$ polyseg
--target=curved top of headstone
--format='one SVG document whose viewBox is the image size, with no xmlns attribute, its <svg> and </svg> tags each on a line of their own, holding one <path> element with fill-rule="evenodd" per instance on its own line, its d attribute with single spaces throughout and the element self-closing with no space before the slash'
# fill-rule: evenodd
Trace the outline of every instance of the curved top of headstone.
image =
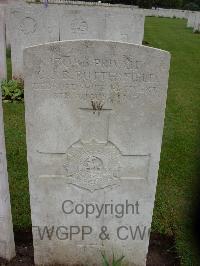
<svg viewBox="0 0 200 266">
<path fill-rule="evenodd" d="M 163 83 L 162 72 L 169 68 L 170 60 L 170 52 L 159 49 L 125 42 L 119 42 L 104 40 L 90 40 L 78 39 L 80 40 L 75 40 L 51 42 L 48 43 L 31 46 L 24 49 L 24 61 L 25 67 L 24 71 L 25 75 L 33 75 L 34 69 L 30 70 L 29 59 L 34 61 L 34 66 L 40 69 L 44 78 L 46 78 L 44 74 L 47 70 L 52 71 L 51 66 L 49 66 L 51 60 L 65 58 L 63 66 L 68 71 L 72 71 L 81 67 L 80 60 L 76 62 L 76 64 L 69 63 L 71 56 L 81 57 L 83 62 L 87 63 L 87 67 L 96 69 L 97 66 L 100 71 L 106 65 L 100 66 L 96 65 L 90 62 L 93 55 L 95 61 L 95 56 L 103 56 L 114 62 L 106 67 L 109 71 L 122 70 L 126 69 L 135 72 L 142 71 L 149 73 L 155 73 L 155 69 L 157 69 L 156 81 Z M 42 69 L 46 65 L 46 69 Z"/>
<path fill-rule="evenodd" d="M 111 85 L 122 90 L 127 89 L 126 97 L 122 92 L 118 97 L 125 97 L 127 102 L 132 105 L 134 100 L 127 96 L 132 88 L 135 92 L 134 97 L 143 97 L 151 95 L 153 90 L 157 97 L 151 99 L 162 102 L 162 94 L 166 90 L 168 83 L 168 78 L 165 73 L 168 72 L 170 61 L 170 53 L 159 49 L 142 46 L 129 43 L 97 40 L 70 40 L 43 44 L 26 48 L 24 51 L 24 71 L 25 81 L 36 83 L 40 87 L 45 85 L 50 90 L 51 85 L 55 86 L 53 90 L 59 90 L 69 84 L 74 84 L 74 90 L 69 89 L 69 92 L 75 102 L 80 101 L 82 106 L 90 104 L 92 100 L 86 96 L 86 98 L 79 96 L 83 93 L 81 85 L 86 84 L 93 84 L 94 95 L 104 89 Z M 108 90 L 103 96 L 104 107 L 109 109 L 113 102 L 108 96 Z"/>
<path fill-rule="evenodd" d="M 84 45 L 90 47 L 91 47 L 96 44 L 97 45 L 107 46 L 114 47 L 125 47 L 134 49 L 139 51 L 150 52 L 154 54 L 155 55 L 165 55 L 169 57 L 170 57 L 170 52 L 157 48 L 149 47 L 147 46 L 130 43 L 124 42 L 118 42 L 106 40 L 87 40 L 81 39 L 79 40 L 71 40 L 61 41 L 51 42 L 43 44 L 35 45 L 25 48 L 24 51 L 25 55 L 29 50 L 38 50 L 47 49 L 51 50 L 54 47 L 56 52 L 56 47 L 68 47 L 72 45 L 76 46 L 77 44 Z"/>
</svg>

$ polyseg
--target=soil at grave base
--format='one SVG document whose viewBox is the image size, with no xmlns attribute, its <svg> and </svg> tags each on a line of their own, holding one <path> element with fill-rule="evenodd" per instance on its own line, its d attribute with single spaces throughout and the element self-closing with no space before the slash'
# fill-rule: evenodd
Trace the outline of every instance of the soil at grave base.
<svg viewBox="0 0 200 266">
<path fill-rule="evenodd" d="M 158 234 L 151 234 L 150 245 L 147 263 L 147 266 L 180 266 L 180 262 L 176 252 L 173 238 L 166 236 Z M 6 261 L 0 258 L 0 266 L 34 266 L 33 258 L 33 254 L 32 235 L 30 231 L 28 232 L 19 232 L 15 233 L 15 239 L 17 256 L 10 262 L 6 262 Z M 76 266 L 84 266 L 82 265 L 73 265 Z"/>
</svg>

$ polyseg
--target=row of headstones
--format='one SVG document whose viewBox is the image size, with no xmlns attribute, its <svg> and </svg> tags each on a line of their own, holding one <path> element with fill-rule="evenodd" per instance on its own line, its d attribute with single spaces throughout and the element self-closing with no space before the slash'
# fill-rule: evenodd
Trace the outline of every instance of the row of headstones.
<svg viewBox="0 0 200 266">
<path fill-rule="evenodd" d="M 137 9 L 138 9 L 137 12 L 139 12 L 141 14 L 148 16 L 166 17 L 173 18 L 183 18 L 187 19 L 188 18 L 188 14 L 190 11 L 185 10 L 173 9 L 155 8 L 157 9 L 151 8 L 153 9 L 144 9 L 140 8 L 140 10 L 138 6 L 129 5 L 131 6 L 126 5 L 126 7 Z M 81 1 L 78 3 L 83 4 L 83 3 L 89 6 L 94 5 L 106 6 L 115 7 L 117 6 L 122 8 L 125 7 L 125 6 L 121 4 L 117 4 L 101 3 L 101 1 L 96 2 L 92 2 L 86 3 L 82 1 L 81 3 Z M 64 4 L 68 3 L 73 4 L 77 4 L 76 1 L 62 0 L 48 0 L 49 4 Z M 28 3 L 34 3 L 37 1 L 33 0 L 27 0 Z M 40 2 L 44 3 L 46 1 L 44 0 L 40 0 Z"/>
<path fill-rule="evenodd" d="M 188 18 L 187 25 L 188 26 L 186 27 L 193 28 L 193 31 L 196 32 L 200 32 L 200 12 L 196 12 L 192 11 L 194 12 L 190 12 Z"/>
<path fill-rule="evenodd" d="M 59 0 L 49 1 L 49 7 L 45 9 L 43 3 L 36 4 L 35 1 L 29 0 L 26 4 L 24 0 L 20 0 L 17 4 L 9 5 L 6 11 L 6 26 L 7 40 L 11 45 L 12 69 L 14 78 L 23 78 L 23 71 L 22 52 L 24 48 L 30 46 L 51 41 L 81 39 L 97 39 L 130 42 L 138 44 L 142 44 L 144 32 L 144 20 L 145 16 L 155 16 L 185 18 L 193 18 L 195 13 L 189 11 L 166 9 L 159 8 L 155 10 L 141 9 L 131 6 L 115 5 L 96 3 L 87 3 Z M 200 25 L 196 23 L 195 25 Z"/>
<path fill-rule="evenodd" d="M 187 19 L 189 15 L 190 11 L 185 10 L 171 9 L 158 8 L 156 9 L 144 9 L 144 14 L 147 16 L 164 17 L 169 18 L 174 18 Z"/>
<path fill-rule="evenodd" d="M 159 8 L 157 9 L 144 9 L 144 12 L 145 16 L 151 16 L 162 17 L 177 18 L 186 19 L 187 21 L 187 27 L 192 28 L 193 28 L 193 32 L 200 32 L 200 12 L 196 11 L 183 10 L 169 9 L 165 9 Z"/>
<path fill-rule="evenodd" d="M 124 23 L 121 18 L 126 16 L 126 28 L 132 32 L 131 26 L 135 20 L 130 9 L 102 11 L 111 20 L 112 29 L 109 36 L 116 41 L 103 41 L 102 34 L 108 27 L 99 30 L 97 26 L 102 17 L 94 7 L 89 11 L 85 6 L 68 6 L 64 9 L 65 16 L 68 21 L 65 34 L 74 40 L 68 41 L 48 43 L 54 34 L 55 15 L 51 6 L 45 9 L 40 6 L 34 7 L 30 6 L 27 12 L 22 6 L 11 10 L 11 21 L 13 28 L 14 40 L 19 43 L 15 47 L 24 61 L 24 71 L 20 73 L 24 77 L 25 91 L 25 104 L 28 165 L 34 247 L 34 257 L 36 265 L 48 265 L 52 264 L 71 265 L 77 264 L 94 265 L 101 265 L 101 252 L 105 251 L 110 260 L 114 253 L 116 257 L 125 256 L 124 263 L 128 265 L 145 265 L 147 255 L 159 164 L 167 92 L 170 57 L 169 53 L 161 50 L 142 46 L 140 41 L 139 45 L 134 44 L 134 33 L 128 43 L 121 43 L 121 35 L 131 36 L 129 31 L 120 31 L 120 23 Z M 2 113 L 1 108 L 0 133 L 1 143 L 0 188 L 0 256 L 10 259 L 14 254 L 14 247 L 5 156 Z M 90 32 L 95 34 L 97 29 L 99 40 L 91 40 Z M 50 236 L 42 235 L 48 226 Z M 5 38 L 2 38 L 1 48 L 5 49 Z M 85 36 L 87 40 L 75 40 L 76 35 L 79 39 Z M 89 13 L 93 20 L 85 20 Z M 111 19 L 116 15 L 120 21 Z M 39 46 L 29 47 L 30 43 Z M 31 36 L 35 34 L 34 43 Z M 52 16 L 46 16 L 49 11 Z M 49 32 L 47 25 L 51 25 Z M 44 21 L 49 18 L 48 24 Z"/>
<path fill-rule="evenodd" d="M 7 25 L 11 47 L 11 53 L 13 77 L 18 78 L 23 77 L 23 70 L 22 53 L 24 48 L 42 43 L 56 41 L 80 39 L 97 39 L 129 42 L 138 44 L 142 44 L 144 32 L 144 16 L 135 12 L 136 9 L 128 7 L 97 5 L 79 4 L 81 3 L 72 4 L 70 0 L 67 5 L 59 4 L 49 4 L 46 9 L 43 4 L 26 3 L 22 1 L 19 5 L 19 3 L 11 5 L 7 8 Z"/>
</svg>

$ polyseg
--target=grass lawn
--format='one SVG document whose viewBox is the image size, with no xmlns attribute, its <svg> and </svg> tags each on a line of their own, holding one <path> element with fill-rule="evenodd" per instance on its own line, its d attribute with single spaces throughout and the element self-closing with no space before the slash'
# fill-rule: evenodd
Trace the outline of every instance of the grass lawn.
<svg viewBox="0 0 200 266">
<path fill-rule="evenodd" d="M 182 265 L 195 265 L 199 266 L 200 262 L 197 260 L 197 256 L 192 248 L 192 239 L 191 235 L 192 223 L 192 212 L 194 204 L 200 194 L 195 188 L 199 185 L 197 172 L 200 165 L 199 158 L 199 136 L 198 125 L 200 114 L 200 34 L 193 34 L 191 29 L 186 29 L 186 20 L 159 18 L 147 18 L 145 26 L 145 40 L 151 46 L 170 51 L 172 56 L 169 86 L 163 143 L 160 166 L 157 194 L 153 222 L 153 231 L 175 236 L 177 249 L 182 261 Z M 23 104 L 4 104 L 4 113 L 6 141 L 12 205 L 13 219 L 15 230 L 31 228 L 28 188 L 26 154 L 25 141 L 24 108 Z"/>
</svg>

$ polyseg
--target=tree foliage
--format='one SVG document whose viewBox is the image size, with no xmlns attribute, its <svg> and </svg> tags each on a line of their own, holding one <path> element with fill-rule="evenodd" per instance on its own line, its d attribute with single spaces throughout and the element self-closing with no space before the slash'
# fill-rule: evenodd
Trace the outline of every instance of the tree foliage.
<svg viewBox="0 0 200 266">
<path fill-rule="evenodd" d="M 183 0 L 158 0 L 160 1 L 156 1 L 158 2 L 158 6 L 165 8 L 181 8 L 183 5 Z"/>
<path fill-rule="evenodd" d="M 137 3 L 140 8 L 152 8 L 153 4 L 153 1 L 151 0 L 138 0 Z"/>
<path fill-rule="evenodd" d="M 186 10 L 198 11 L 199 10 L 199 6 L 195 3 L 192 2 L 185 4 L 183 8 Z"/>
</svg>

